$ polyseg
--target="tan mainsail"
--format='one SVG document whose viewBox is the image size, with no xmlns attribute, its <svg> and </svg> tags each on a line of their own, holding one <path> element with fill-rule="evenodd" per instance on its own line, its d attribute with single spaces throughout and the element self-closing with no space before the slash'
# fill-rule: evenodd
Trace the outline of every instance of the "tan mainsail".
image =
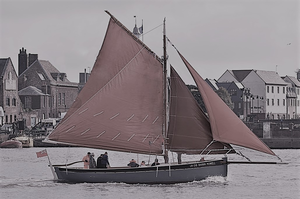
<svg viewBox="0 0 300 199">
<path fill-rule="evenodd" d="M 95 63 L 88 82 L 79 94 L 76 100 L 65 118 L 49 137 L 49 139 L 55 141 L 75 144 L 81 146 L 130 152 L 162 154 L 162 115 L 163 105 L 162 82 L 163 76 L 162 69 L 162 65 L 155 55 L 144 46 L 133 36 L 116 22 L 112 17 L 111 17 L 103 44 Z"/>
<path fill-rule="evenodd" d="M 213 137 L 214 140 L 226 143 L 237 145 L 256 150 L 273 155 L 275 155 L 273 151 L 267 146 L 247 127 L 223 101 L 211 88 L 202 78 L 188 62 L 178 51 L 180 56 L 190 72 L 193 78 L 196 83 L 205 105 L 208 113 Z"/>
</svg>

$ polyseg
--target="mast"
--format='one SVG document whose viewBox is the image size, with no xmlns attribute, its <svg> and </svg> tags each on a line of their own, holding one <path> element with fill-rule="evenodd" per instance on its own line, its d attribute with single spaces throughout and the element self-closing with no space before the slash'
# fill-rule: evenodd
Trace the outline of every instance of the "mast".
<svg viewBox="0 0 300 199">
<path fill-rule="evenodd" d="M 166 19 L 164 17 L 163 26 L 163 75 L 163 96 L 164 108 L 163 113 L 164 121 L 163 132 L 164 142 L 163 147 L 165 163 L 168 163 L 169 159 L 168 157 L 167 144 L 167 96 L 167 60 L 166 41 L 166 28 L 165 23 Z"/>
</svg>

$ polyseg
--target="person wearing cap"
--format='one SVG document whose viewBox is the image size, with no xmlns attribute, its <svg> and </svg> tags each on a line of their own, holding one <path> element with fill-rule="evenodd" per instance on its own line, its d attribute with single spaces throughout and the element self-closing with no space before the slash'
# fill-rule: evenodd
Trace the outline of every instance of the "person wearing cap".
<svg viewBox="0 0 300 199">
<path fill-rule="evenodd" d="M 108 154 L 109 153 L 105 152 L 102 157 L 101 160 L 100 168 L 106 168 L 110 166 L 108 159 Z"/>
<path fill-rule="evenodd" d="M 84 156 L 82 160 L 84 163 L 84 168 L 87 169 L 89 168 L 90 154 L 92 153 L 88 152 L 86 156 Z"/>
</svg>

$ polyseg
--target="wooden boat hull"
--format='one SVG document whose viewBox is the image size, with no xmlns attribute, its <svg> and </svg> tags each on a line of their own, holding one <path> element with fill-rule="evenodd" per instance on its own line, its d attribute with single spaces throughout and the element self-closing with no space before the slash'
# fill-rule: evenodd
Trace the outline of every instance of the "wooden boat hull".
<svg viewBox="0 0 300 199">
<path fill-rule="evenodd" d="M 112 182 L 134 184 L 167 184 L 182 183 L 202 180 L 210 176 L 227 176 L 227 158 L 223 158 L 222 160 L 198 162 L 189 163 L 172 165 L 160 165 L 152 167 L 145 167 L 129 168 L 129 167 L 101 169 L 68 168 L 64 167 L 54 166 L 55 171 L 60 182 L 77 183 L 103 183 Z"/>
<path fill-rule="evenodd" d="M 0 145 L 0 148 L 22 148 L 22 143 L 20 141 L 16 140 L 8 140 L 4 142 L 3 141 Z"/>
</svg>

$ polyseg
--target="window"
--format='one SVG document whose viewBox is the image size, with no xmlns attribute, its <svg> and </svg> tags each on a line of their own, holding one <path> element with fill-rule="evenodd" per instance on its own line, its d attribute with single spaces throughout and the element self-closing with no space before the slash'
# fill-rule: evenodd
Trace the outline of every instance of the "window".
<svg viewBox="0 0 300 199">
<path fill-rule="evenodd" d="M 283 94 L 285 94 L 285 87 L 283 87 Z"/>
<path fill-rule="evenodd" d="M 14 115 L 14 121 L 17 121 L 17 117 L 18 116 Z"/>
<path fill-rule="evenodd" d="M 58 105 L 61 105 L 61 93 L 59 93 L 58 98 Z"/>
<path fill-rule="evenodd" d="M 285 106 L 285 99 L 283 99 L 283 106 Z"/>
<path fill-rule="evenodd" d="M 267 86 L 267 93 L 269 93 L 269 86 Z"/>
<path fill-rule="evenodd" d="M 279 87 L 277 87 L 277 93 L 279 93 Z"/>
<path fill-rule="evenodd" d="M 6 105 L 9 106 L 10 106 L 10 98 L 8 96 L 6 99 Z"/>
<path fill-rule="evenodd" d="M 31 108 L 31 97 L 27 96 L 25 98 L 25 108 Z"/>
<path fill-rule="evenodd" d="M 12 100 L 12 106 L 16 106 L 16 99 L 14 97 Z"/>
<path fill-rule="evenodd" d="M 267 106 L 269 106 L 270 102 L 269 104 L 269 99 L 267 99 Z"/>
<path fill-rule="evenodd" d="M 300 93 L 299 89 L 300 90 L 298 87 L 297 89 L 297 95 L 299 95 L 299 91 Z"/>
<path fill-rule="evenodd" d="M 274 86 L 272 86 L 272 93 L 274 93 Z"/>
<path fill-rule="evenodd" d="M 47 95 L 43 96 L 43 107 L 46 107 L 46 96 Z"/>
<path fill-rule="evenodd" d="M 274 106 L 274 99 L 272 99 L 272 106 Z"/>
<path fill-rule="evenodd" d="M 41 80 L 45 80 L 45 78 L 43 74 L 39 73 L 37 73 L 39 77 Z"/>
<path fill-rule="evenodd" d="M 277 99 L 277 106 L 280 106 L 280 101 L 281 100 Z"/>
<path fill-rule="evenodd" d="M 62 96 L 62 105 L 65 105 L 65 93 L 63 93 Z"/>
</svg>

